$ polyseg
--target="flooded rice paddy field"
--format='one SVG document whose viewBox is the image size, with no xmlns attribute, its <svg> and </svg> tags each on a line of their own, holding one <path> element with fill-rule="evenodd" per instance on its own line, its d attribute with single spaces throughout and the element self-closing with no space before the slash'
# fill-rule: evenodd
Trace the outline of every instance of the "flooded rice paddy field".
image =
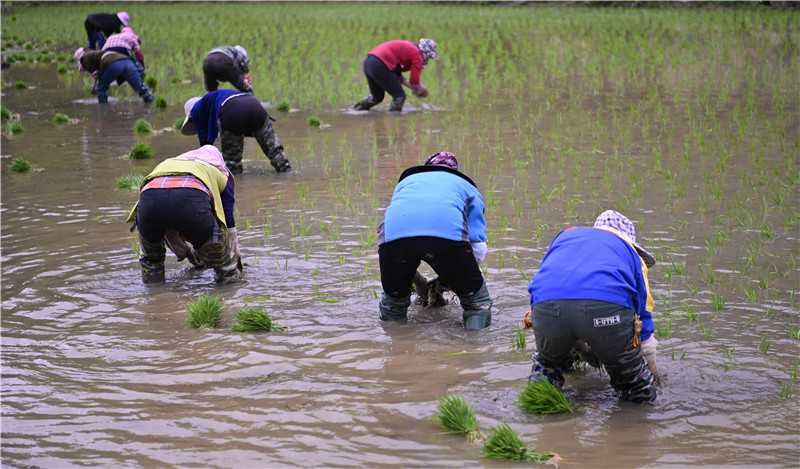
<svg viewBox="0 0 800 469">
<path fill-rule="evenodd" d="M 168 255 L 166 284 L 144 287 L 138 271 L 136 237 L 123 220 L 137 192 L 114 189 L 115 177 L 147 173 L 161 160 L 195 148 L 196 140 L 168 129 L 182 114 L 182 99 L 158 110 L 117 89 L 110 104 L 100 107 L 84 90 L 85 76 L 56 74 L 56 63 L 15 63 L 3 72 L 2 102 L 24 126 L 24 132 L 2 135 L 2 467 L 120 466 L 125 467 L 515 467 L 520 464 L 482 459 L 480 449 L 456 435 L 442 434 L 431 420 L 438 397 L 458 393 L 476 408 L 481 430 L 506 421 L 537 449 L 559 453 L 564 467 L 796 467 L 800 462 L 797 386 L 800 271 L 797 57 L 796 22 L 789 31 L 746 33 L 707 68 L 728 71 L 726 76 L 697 73 L 707 65 L 681 62 L 653 68 L 646 80 L 623 86 L 610 75 L 598 82 L 578 73 L 569 79 L 546 78 L 523 90 L 496 90 L 450 101 L 433 92 L 425 104 L 411 97 L 403 114 L 348 112 L 349 102 L 286 113 L 274 111 L 274 98 L 256 93 L 270 108 L 294 171 L 276 175 L 252 139 L 245 146 L 245 173 L 237 179 L 236 192 L 241 251 L 247 265 L 242 283 L 216 287 L 211 271 L 191 270 Z M 663 390 L 654 407 L 618 403 L 603 374 L 590 368 L 568 375 L 565 393 L 576 413 L 543 417 L 522 413 L 513 402 L 530 369 L 533 335 L 524 351 L 511 347 L 514 331 L 529 306 L 526 288 L 553 237 L 564 227 L 589 224 L 605 208 L 619 209 L 635 222 L 640 243 L 659 257 L 649 276 L 655 300 Z M 378 321 L 379 274 L 375 231 L 399 173 L 439 150 L 452 151 L 483 192 L 490 239 L 485 271 L 494 303 L 493 325 L 486 331 L 465 332 L 457 303 L 435 310 L 412 305 L 407 325 Z M 186 305 L 205 292 L 223 297 L 223 325 L 211 331 L 186 328 Z M 245 306 L 263 306 L 286 331 L 262 333 L 231 332 L 233 313 Z M 12 173 L 5 158 L 22 156 L 43 170 L 31 173 Z M 128 160 L 132 144 L 150 143 L 155 159 Z M 137 119 L 146 119 L 158 132 L 142 136 L 132 130 Z M 346 76 L 359 84 L 353 102 L 364 92 L 358 68 Z M 433 64 L 423 73 L 441 79 L 442 64 Z M 67 113 L 73 123 L 54 124 L 55 112 Z M 310 115 L 323 120 L 323 129 L 308 127 Z M 201 92 L 200 80 L 179 85 Z M 448 39 L 436 37 L 443 55 Z"/>
</svg>

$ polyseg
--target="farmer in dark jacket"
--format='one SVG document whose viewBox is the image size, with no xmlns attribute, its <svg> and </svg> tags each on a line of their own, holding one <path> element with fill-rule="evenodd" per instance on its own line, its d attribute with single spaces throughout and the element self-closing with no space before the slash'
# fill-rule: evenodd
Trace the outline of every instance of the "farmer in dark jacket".
<svg viewBox="0 0 800 469">
<path fill-rule="evenodd" d="M 206 91 L 214 91 L 218 89 L 220 82 L 230 82 L 237 90 L 252 94 L 252 80 L 249 69 L 249 59 L 246 50 L 241 46 L 237 45 L 232 47 L 228 46 L 217 47 L 209 51 L 202 65 L 204 76 L 205 87 Z"/>
<path fill-rule="evenodd" d="M 115 14 L 103 13 L 99 13 L 88 15 L 84 23 L 88 39 L 88 49 L 95 49 L 102 48 L 105 42 L 106 38 L 115 33 L 119 33 L 123 27 L 127 27 L 129 22 L 129 16 L 125 11 Z"/>
<path fill-rule="evenodd" d="M 222 153 L 228 168 L 234 175 L 244 172 L 242 163 L 244 136 L 254 137 L 274 168 L 278 172 L 289 172 L 291 168 L 283 147 L 272 126 L 270 116 L 259 101 L 250 94 L 233 90 L 224 89 L 207 93 L 205 96 L 192 98 L 185 103 L 185 119 L 180 131 L 184 135 L 197 135 L 200 145 L 212 145 L 219 135 L 221 142 Z"/>
<path fill-rule="evenodd" d="M 90 72 L 96 80 L 96 90 L 99 103 L 108 103 L 107 92 L 111 82 L 115 80 L 120 84 L 127 81 L 146 103 L 154 102 L 154 98 L 149 89 L 142 81 L 139 73 L 131 57 L 127 55 L 112 51 L 92 50 L 86 51 L 81 47 L 74 54 L 80 70 Z"/>
</svg>

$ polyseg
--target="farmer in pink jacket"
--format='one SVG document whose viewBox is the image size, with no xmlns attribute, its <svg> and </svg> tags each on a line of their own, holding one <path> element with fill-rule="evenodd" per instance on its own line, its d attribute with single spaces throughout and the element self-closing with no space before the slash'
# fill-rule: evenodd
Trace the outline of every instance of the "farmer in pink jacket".
<svg viewBox="0 0 800 469">
<path fill-rule="evenodd" d="M 363 68 L 371 94 L 354 105 L 354 110 L 367 110 L 382 102 L 386 92 L 393 97 L 389 111 L 401 112 L 406 96 L 403 86 L 409 87 L 416 96 L 423 97 L 427 96 L 427 90 L 420 82 L 421 71 L 427 64 L 429 59 L 438 60 L 437 47 L 433 40 L 423 38 L 417 43 L 404 40 L 394 40 L 383 43 L 373 48 L 367 56 L 363 64 Z M 410 77 L 406 78 L 402 73 L 410 71 Z"/>
</svg>

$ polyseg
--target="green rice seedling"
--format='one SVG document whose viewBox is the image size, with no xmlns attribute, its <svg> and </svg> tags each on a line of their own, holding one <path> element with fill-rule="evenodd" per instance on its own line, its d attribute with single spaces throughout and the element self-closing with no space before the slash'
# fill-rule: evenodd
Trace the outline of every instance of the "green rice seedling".
<svg viewBox="0 0 800 469">
<path fill-rule="evenodd" d="M 312 116 L 308 118 L 308 125 L 312 127 L 320 127 L 322 124 L 321 120 L 316 117 Z"/>
<path fill-rule="evenodd" d="M 148 159 L 153 157 L 153 151 L 150 145 L 146 143 L 137 143 L 131 147 L 129 155 L 129 159 Z"/>
<path fill-rule="evenodd" d="M 57 67 L 57 73 L 60 74 L 66 74 L 68 71 L 66 65 L 62 64 Z"/>
<path fill-rule="evenodd" d="M 797 378 L 798 366 L 799 364 L 800 366 L 800 360 L 796 359 L 794 363 L 793 367 L 789 374 L 789 376 L 792 382 L 795 382 Z"/>
<path fill-rule="evenodd" d="M 176 130 L 179 130 L 182 126 L 185 120 L 185 117 L 178 117 L 173 123 L 172 128 Z"/>
<path fill-rule="evenodd" d="M 144 119 L 138 119 L 134 126 L 134 132 L 138 134 L 152 133 L 152 128 L 150 123 Z"/>
<path fill-rule="evenodd" d="M 234 315 L 238 323 L 230 329 L 234 331 L 272 331 L 270 330 L 281 331 L 286 328 L 273 322 L 273 318 L 264 311 L 263 308 L 245 307 Z"/>
<path fill-rule="evenodd" d="M 429 419 L 437 424 L 444 432 L 462 434 L 470 441 L 481 439 L 483 435 L 478 428 L 477 420 L 474 408 L 467 403 L 464 399 L 456 395 L 450 395 L 448 396 L 439 398 L 436 407 L 436 415 Z"/>
<path fill-rule="evenodd" d="M 163 109 L 167 107 L 167 100 L 163 97 L 157 97 L 155 101 L 154 105 L 156 108 Z"/>
<path fill-rule="evenodd" d="M 782 385 L 781 395 L 780 395 L 782 399 L 790 399 L 793 395 L 793 382 L 789 381 L 789 382 L 784 383 L 783 387 Z"/>
<path fill-rule="evenodd" d="M 738 367 L 738 362 L 735 356 L 735 343 L 732 347 L 726 350 L 726 360 L 723 364 L 726 371 L 734 369 Z"/>
<path fill-rule="evenodd" d="M 28 87 L 28 86 L 25 82 L 19 81 L 18 81 L 14 83 L 15 90 L 16 89 L 27 89 Z"/>
<path fill-rule="evenodd" d="M 726 295 L 722 294 L 714 293 L 712 295 L 712 300 L 714 304 L 715 310 L 720 311 L 724 309 L 726 301 Z"/>
<path fill-rule="evenodd" d="M 53 122 L 58 123 L 64 123 L 69 121 L 69 117 L 66 115 L 62 113 L 56 113 L 53 118 Z"/>
<path fill-rule="evenodd" d="M 7 125 L 7 130 L 9 133 L 14 134 L 24 132 L 24 128 L 20 122 L 18 121 L 9 121 Z"/>
<path fill-rule="evenodd" d="M 150 88 L 151 92 L 155 92 L 157 88 L 158 82 L 157 78 L 153 76 L 147 76 L 145 79 L 145 83 L 148 88 Z"/>
<path fill-rule="evenodd" d="M 170 78 L 170 83 L 174 84 L 179 83 L 183 80 L 181 78 L 177 76 L 174 76 Z"/>
<path fill-rule="evenodd" d="M 665 324 L 660 320 L 656 325 L 657 330 L 659 338 L 670 338 L 672 334 L 672 319 L 670 318 Z"/>
<path fill-rule="evenodd" d="M 524 411 L 531 413 L 547 414 L 558 413 L 573 412 L 573 409 L 560 389 L 555 386 L 545 379 L 530 381 L 522 387 L 518 395 L 518 400 L 514 402 Z"/>
<path fill-rule="evenodd" d="M 140 174 L 128 174 L 123 176 L 115 178 L 115 187 L 118 189 L 138 189 L 141 185 L 144 180 L 144 176 Z"/>
<path fill-rule="evenodd" d="M 525 349 L 526 345 L 526 338 L 525 329 L 517 325 L 515 328 L 515 333 L 512 339 L 512 343 L 511 348 L 521 349 Z"/>
<path fill-rule="evenodd" d="M 196 301 L 191 301 L 186 310 L 189 316 L 187 323 L 188 326 L 196 328 L 214 328 L 220 320 L 220 316 L 223 308 L 221 298 L 218 294 L 213 296 L 207 294 L 199 296 Z"/>
<path fill-rule="evenodd" d="M 544 462 L 550 459 L 554 455 L 529 449 L 523 442 L 519 434 L 506 423 L 504 422 L 490 428 L 489 434 L 482 447 L 485 458 L 539 462 Z"/>
<path fill-rule="evenodd" d="M 290 104 L 288 100 L 284 99 L 279 102 L 276 108 L 279 111 L 286 112 L 290 110 L 291 108 Z"/>
<path fill-rule="evenodd" d="M 761 342 L 759 346 L 759 351 L 765 355 L 768 351 L 773 341 L 773 339 L 771 336 L 770 338 L 768 334 L 763 336 Z"/>
<path fill-rule="evenodd" d="M 35 171 L 35 167 L 26 159 L 24 157 L 18 156 L 13 159 L 9 166 L 9 170 L 13 172 L 31 172 Z"/>
<path fill-rule="evenodd" d="M 9 118 L 11 113 L 9 109 L 4 106 L 0 106 L 0 117 L 3 119 L 7 119 Z"/>
</svg>

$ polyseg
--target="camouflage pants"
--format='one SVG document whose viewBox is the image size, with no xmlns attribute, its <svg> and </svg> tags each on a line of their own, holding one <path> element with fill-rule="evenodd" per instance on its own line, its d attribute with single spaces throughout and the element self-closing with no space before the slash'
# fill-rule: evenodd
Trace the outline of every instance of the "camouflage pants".
<svg viewBox="0 0 800 469">
<path fill-rule="evenodd" d="M 225 239 L 215 235 L 195 251 L 198 259 L 203 266 L 215 269 L 215 283 L 224 284 L 235 282 L 241 278 L 241 271 L 239 257 L 229 245 Z M 164 265 L 166 254 L 165 240 L 162 238 L 155 242 L 148 241 L 140 233 L 139 237 L 140 247 L 140 254 L 139 261 L 142 273 L 142 279 L 145 284 L 161 282 L 165 281 L 165 270 Z"/>
<path fill-rule="evenodd" d="M 541 302 L 533 305 L 532 320 L 538 353 L 533 356 L 531 379 L 546 378 L 555 385 L 561 387 L 565 381 L 562 372 L 571 368 L 574 360 L 572 349 L 578 339 L 587 343 L 593 352 L 604 366 L 610 377 L 610 383 L 622 399 L 637 403 L 650 402 L 656 400 L 656 391 L 653 387 L 653 377 L 641 352 L 641 344 L 633 345 L 635 314 L 628 308 L 611 303 L 594 300 L 555 300 Z"/>
<path fill-rule="evenodd" d="M 273 127 L 269 118 L 267 118 L 264 125 L 260 129 L 253 131 L 251 136 L 255 138 L 260 147 L 269 160 L 271 164 L 277 172 L 283 172 L 291 170 L 290 164 L 285 154 L 283 146 L 274 131 Z M 240 174 L 243 170 L 242 162 L 244 139 L 245 135 L 237 135 L 227 130 L 221 130 L 221 138 L 222 154 L 228 168 L 233 174 Z"/>
</svg>

